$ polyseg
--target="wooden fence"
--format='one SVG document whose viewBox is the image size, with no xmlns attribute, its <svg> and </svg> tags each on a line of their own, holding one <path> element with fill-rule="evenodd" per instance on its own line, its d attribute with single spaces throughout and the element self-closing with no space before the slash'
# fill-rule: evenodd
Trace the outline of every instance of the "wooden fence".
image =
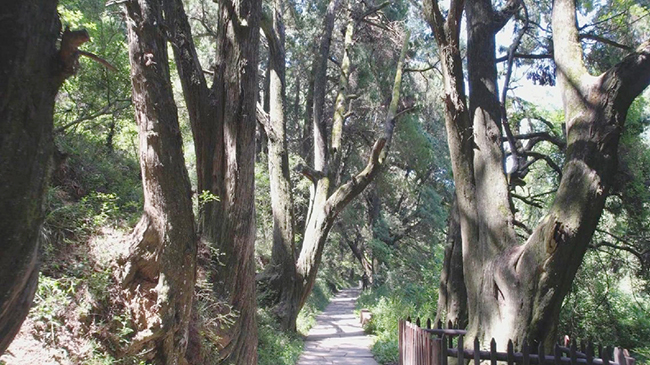
<svg viewBox="0 0 650 365">
<path fill-rule="evenodd" d="M 427 321 L 426 328 L 421 328 L 419 319 L 413 324 L 409 319 L 399 321 L 399 365 L 447 365 L 449 357 L 458 359 L 458 364 L 464 365 L 465 361 L 473 360 L 475 365 L 479 365 L 481 361 L 490 361 L 490 365 L 496 365 L 497 361 L 505 362 L 509 365 L 517 364 L 526 365 L 635 365 L 635 361 L 626 350 L 616 348 L 612 351 L 611 347 L 594 347 L 593 343 L 582 342 L 579 349 L 575 342 L 564 345 L 557 343 L 551 351 L 548 355 L 542 345 L 533 348 L 526 343 L 521 346 L 520 352 L 515 352 L 513 342 L 509 340 L 505 352 L 498 352 L 496 341 L 492 339 L 489 351 L 481 349 L 478 339 L 474 339 L 473 349 L 468 349 L 464 342 L 467 331 L 459 329 L 453 329 L 450 323 L 447 329 L 443 329 L 440 322 L 435 328 L 431 328 L 431 320 Z M 595 357 L 596 349 L 599 357 Z M 612 353 L 614 358 L 609 359 Z"/>
</svg>

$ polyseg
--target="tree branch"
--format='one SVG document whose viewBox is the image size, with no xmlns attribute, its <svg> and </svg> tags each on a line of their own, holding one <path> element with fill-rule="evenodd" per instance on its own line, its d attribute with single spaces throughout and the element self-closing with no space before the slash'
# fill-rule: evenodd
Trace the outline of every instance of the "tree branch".
<svg viewBox="0 0 650 365">
<path fill-rule="evenodd" d="M 389 5 L 390 5 L 390 1 L 387 1 L 375 7 L 373 7 L 367 10 L 363 13 L 358 16 L 355 20 L 359 21 L 360 20 L 379 11 Z"/>
<path fill-rule="evenodd" d="M 557 172 L 559 177 L 562 178 L 562 169 L 547 155 L 536 152 L 526 151 L 525 154 L 526 156 L 533 157 L 533 161 L 528 161 L 525 165 L 521 167 L 522 170 L 527 168 L 531 166 L 531 165 L 539 160 L 543 160 L 546 161 L 547 165 L 552 168 L 556 172 Z"/>
<path fill-rule="evenodd" d="M 552 59 L 554 55 L 550 54 L 530 54 L 514 53 L 512 58 L 525 59 Z M 496 59 L 496 62 L 499 63 L 504 62 L 508 60 L 508 55 L 506 55 Z"/>
<path fill-rule="evenodd" d="M 535 207 L 541 209 L 543 208 L 539 203 L 534 200 L 534 198 L 526 197 L 522 196 L 513 192 L 512 191 L 511 196 L 514 198 L 518 199 L 523 202 L 527 204 Z"/>
<path fill-rule="evenodd" d="M 258 101 L 256 108 L 257 122 L 262 125 L 266 133 L 268 138 L 273 139 L 278 138 L 270 122 L 270 117 L 268 113 L 264 111 L 263 107 Z"/>
<path fill-rule="evenodd" d="M 78 50 L 79 54 L 89 58 L 99 63 L 111 71 L 116 72 L 117 68 L 104 59 L 90 52 L 82 51 L 84 50 Z"/>
<path fill-rule="evenodd" d="M 646 262 L 644 258 L 645 252 L 640 252 L 630 247 L 626 246 L 617 245 L 607 241 L 600 241 L 599 243 L 595 244 L 589 246 L 590 248 L 597 249 L 601 247 L 607 247 L 612 248 L 618 250 L 625 251 L 630 253 L 637 257 L 641 265 L 645 266 Z M 609 234 L 609 233 L 598 229 L 599 232 Z"/>
<path fill-rule="evenodd" d="M 325 176 L 325 175 L 322 171 L 318 171 L 306 165 L 300 164 L 298 164 L 294 169 L 294 171 L 296 171 L 300 173 L 309 179 L 312 183 L 316 184 L 318 180 L 319 180 Z"/>
<path fill-rule="evenodd" d="M 440 61 L 436 61 L 436 63 L 425 68 L 421 69 L 406 68 L 404 69 L 404 73 L 414 72 L 418 72 L 420 73 L 428 71 L 434 69 L 436 69 Z"/>
<path fill-rule="evenodd" d="M 532 150 L 532 146 L 540 141 L 546 141 L 551 143 L 555 145 L 563 151 L 566 147 L 566 141 L 547 132 L 535 132 L 531 133 L 517 135 L 514 135 L 513 138 L 517 140 L 532 140 L 528 147 L 528 150 Z M 502 137 L 502 141 L 507 141 L 507 137 Z"/>
<path fill-rule="evenodd" d="M 116 100 L 114 103 L 110 103 L 105 106 L 100 110 L 94 113 L 88 115 L 82 116 L 64 125 L 55 129 L 53 133 L 56 134 L 63 132 L 67 129 L 88 120 L 92 120 L 100 116 L 114 113 L 117 111 L 125 109 L 130 105 L 130 100 Z M 126 106 L 115 108 L 117 109 L 111 110 L 115 103 L 121 101 L 129 102 Z"/>
<path fill-rule="evenodd" d="M 385 138 L 381 138 L 375 142 L 371 152 L 366 167 L 361 172 L 354 176 L 346 183 L 340 186 L 327 200 L 327 206 L 326 211 L 330 214 L 337 214 L 355 197 L 364 190 L 367 185 L 371 182 L 379 171 L 382 164 L 379 157 L 385 146 L 387 141 Z"/>
<path fill-rule="evenodd" d="M 493 30 L 495 34 L 501 30 L 507 23 L 510 19 L 519 9 L 522 4 L 522 0 L 508 0 L 508 2 L 498 11 L 494 15 L 493 26 L 494 26 Z"/>
<path fill-rule="evenodd" d="M 528 235 L 530 235 L 532 234 L 532 230 L 526 225 L 522 222 L 517 220 L 514 220 L 513 223 L 515 226 L 519 227 L 525 231 Z"/>
<path fill-rule="evenodd" d="M 590 33 L 585 33 L 587 34 L 581 34 L 579 35 L 579 39 L 586 39 L 593 40 L 599 42 L 618 48 L 625 50 L 630 52 L 634 50 L 634 48 L 617 42 L 598 35 Z"/>
</svg>

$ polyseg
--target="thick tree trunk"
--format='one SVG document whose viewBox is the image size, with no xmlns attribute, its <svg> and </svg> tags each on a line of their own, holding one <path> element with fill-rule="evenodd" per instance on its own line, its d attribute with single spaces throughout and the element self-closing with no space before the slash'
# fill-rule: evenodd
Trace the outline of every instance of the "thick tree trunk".
<svg viewBox="0 0 650 365">
<path fill-rule="evenodd" d="M 508 2 L 502 11 L 496 13 L 488 1 L 472 0 L 467 2 L 468 34 L 468 66 L 471 95 L 469 114 L 465 108 L 462 86 L 463 81 L 457 38 L 462 2 L 452 1 L 448 18 L 444 19 L 435 2 L 427 1 L 424 8 L 441 50 L 446 95 L 446 123 L 460 215 L 464 282 L 455 285 L 464 285 L 467 291 L 469 337 L 477 336 L 485 345 L 493 337 L 500 344 L 512 339 L 517 347 L 525 340 L 550 346 L 554 338 L 562 301 L 569 289 L 600 217 L 613 173 L 618 140 L 629 104 L 650 83 L 650 46 L 646 45 L 614 68 L 597 78 L 589 77 L 582 62 L 582 52 L 578 41 L 575 18 L 575 3 L 571 0 L 555 0 L 553 24 L 556 63 L 560 74 L 558 78 L 564 97 L 568 134 L 567 155 L 559 190 L 548 214 L 541 222 L 525 244 L 517 245 L 502 164 L 501 137 L 494 65 L 494 35 L 518 7 L 517 0 Z M 468 113 L 472 121 L 473 142 L 468 143 Z"/>
<path fill-rule="evenodd" d="M 462 243 L 460 227 L 460 219 L 457 205 L 454 203 L 448 219 L 447 232 L 447 244 L 443 264 L 443 269 L 440 278 L 439 296 L 435 323 L 442 322 L 446 326 L 448 322 L 452 322 L 456 328 L 465 328 L 468 322 L 467 303 L 467 294 L 464 281 L 462 253 Z"/>
<path fill-rule="evenodd" d="M 192 210 L 190 184 L 182 153 L 182 140 L 170 81 L 166 42 L 158 28 L 162 21 L 161 3 L 157 0 L 133 0 L 126 3 L 126 12 L 133 93 L 133 103 L 139 128 L 140 150 L 140 160 L 144 193 L 144 215 L 130 236 L 131 246 L 129 256 L 126 260 L 122 285 L 127 289 L 126 300 L 134 315 L 134 322 L 138 331 L 126 352 L 135 353 L 147 348 L 149 359 L 160 364 L 183 364 L 188 338 L 188 326 L 191 312 L 196 270 L 197 244 Z"/>
<path fill-rule="evenodd" d="M 192 130 L 196 160 L 197 178 L 197 191 L 199 198 L 198 232 L 201 237 L 209 237 L 214 238 L 215 220 L 214 216 L 218 202 L 214 199 L 217 192 L 216 185 L 218 180 L 220 164 L 221 148 L 223 144 L 223 130 L 221 120 L 217 118 L 217 106 L 213 99 L 214 95 L 207 85 L 192 38 L 191 29 L 181 1 L 173 0 L 164 0 L 163 4 L 166 22 L 180 80 Z"/>
<path fill-rule="evenodd" d="M 254 177 L 257 82 L 258 51 L 261 2 L 256 0 L 219 1 L 218 45 L 214 81 L 211 91 L 207 87 L 192 39 L 190 27 L 181 0 L 165 0 L 165 12 L 171 35 L 170 41 L 173 47 L 193 130 L 197 157 L 199 188 L 219 198 L 203 204 L 200 219 L 202 237 L 219 252 L 217 268 L 213 275 L 215 293 L 231 306 L 237 317 L 232 325 L 221 333 L 222 338 L 221 363 L 255 364 L 257 360 L 257 341 L 254 252 L 255 231 L 254 210 Z"/>
<path fill-rule="evenodd" d="M 273 310 L 277 317 L 282 329 L 296 332 L 297 307 L 300 290 L 299 282 L 296 277 L 293 208 L 286 133 L 285 103 L 285 39 L 284 26 L 282 17 L 284 4 L 282 0 L 275 0 L 273 10 L 269 17 L 265 16 L 262 27 L 269 44 L 269 118 L 263 123 L 269 140 L 268 162 L 273 220 L 273 235 L 272 256 L 270 266 L 264 274 L 264 282 L 266 295 L 271 297 L 274 306 Z"/>
<path fill-rule="evenodd" d="M 222 0 L 219 4 L 220 18 L 218 34 L 218 45 L 214 86 L 217 101 L 217 119 L 221 121 L 223 128 L 223 145 L 216 144 L 223 152 L 215 154 L 215 172 L 218 176 L 217 191 L 220 201 L 215 205 L 218 209 L 211 224 L 216 228 L 213 244 L 221 256 L 214 274 L 214 292 L 231 305 L 238 315 L 233 324 L 221 334 L 224 348 L 221 352 L 224 363 L 247 364 L 254 365 L 257 361 L 257 336 L 254 246 L 255 241 L 254 182 L 256 110 L 257 98 L 257 73 L 261 2 L 257 0 L 238 0 L 233 2 Z"/>
<path fill-rule="evenodd" d="M 55 0 L 26 0 L 22 1 L 4 1 L 2 5 L 2 20 L 0 24 L 0 105 L 0 216 L 0 320 L 0 355 L 4 352 L 18 331 L 31 306 L 38 279 L 38 244 L 41 225 L 44 219 L 42 208 L 44 194 L 48 181 L 48 167 L 53 148 L 52 137 L 54 103 L 57 90 L 76 62 L 76 49 L 82 42 L 74 45 L 66 55 L 58 54 L 55 46 L 60 29 Z"/>
<path fill-rule="evenodd" d="M 478 232 L 477 239 L 463 242 L 463 252 L 467 252 L 463 259 L 464 274 L 468 298 L 469 333 L 470 339 L 477 335 L 483 343 L 487 343 L 497 333 L 508 333 L 513 324 L 504 311 L 501 302 L 505 294 L 501 283 L 494 279 L 495 259 L 504 251 L 517 244 L 513 222 L 514 216 L 510 208 L 508 184 L 503 169 L 503 157 L 501 139 L 501 110 L 498 98 L 496 65 L 495 60 L 495 36 L 497 29 L 493 23 L 495 18 L 491 0 L 467 0 L 466 5 L 468 44 L 469 112 L 472 121 L 474 142 L 478 152 L 473 154 L 473 170 L 475 190 L 473 199 L 476 209 L 477 221 L 465 223 L 475 225 L 472 229 Z M 508 338 L 496 337 L 497 343 L 506 343 Z"/>
</svg>

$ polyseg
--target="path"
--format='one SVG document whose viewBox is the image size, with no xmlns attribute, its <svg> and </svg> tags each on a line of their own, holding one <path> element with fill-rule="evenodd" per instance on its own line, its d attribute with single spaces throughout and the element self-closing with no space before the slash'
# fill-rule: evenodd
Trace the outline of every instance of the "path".
<svg viewBox="0 0 650 365">
<path fill-rule="evenodd" d="M 328 365 L 332 364 L 351 365 L 379 365 L 373 358 L 369 348 L 373 340 L 365 334 L 359 322 L 359 317 L 354 315 L 355 303 L 361 289 L 347 289 L 340 292 L 317 318 L 317 323 L 310 331 L 305 340 L 304 351 L 296 365 Z"/>
</svg>

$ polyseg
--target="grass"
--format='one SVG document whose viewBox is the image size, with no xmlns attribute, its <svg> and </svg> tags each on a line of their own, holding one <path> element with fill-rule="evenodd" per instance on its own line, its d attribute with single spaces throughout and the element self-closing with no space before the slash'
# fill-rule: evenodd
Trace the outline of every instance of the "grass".
<svg viewBox="0 0 650 365">
<path fill-rule="evenodd" d="M 294 365 L 302 352 L 304 343 L 303 337 L 316 322 L 315 317 L 324 310 L 333 294 L 331 288 L 321 279 L 317 279 L 315 286 L 305 305 L 298 316 L 297 323 L 298 333 L 289 333 L 281 331 L 268 309 L 258 309 L 258 326 L 259 330 L 258 335 L 259 339 L 258 346 L 258 365 Z"/>
</svg>

